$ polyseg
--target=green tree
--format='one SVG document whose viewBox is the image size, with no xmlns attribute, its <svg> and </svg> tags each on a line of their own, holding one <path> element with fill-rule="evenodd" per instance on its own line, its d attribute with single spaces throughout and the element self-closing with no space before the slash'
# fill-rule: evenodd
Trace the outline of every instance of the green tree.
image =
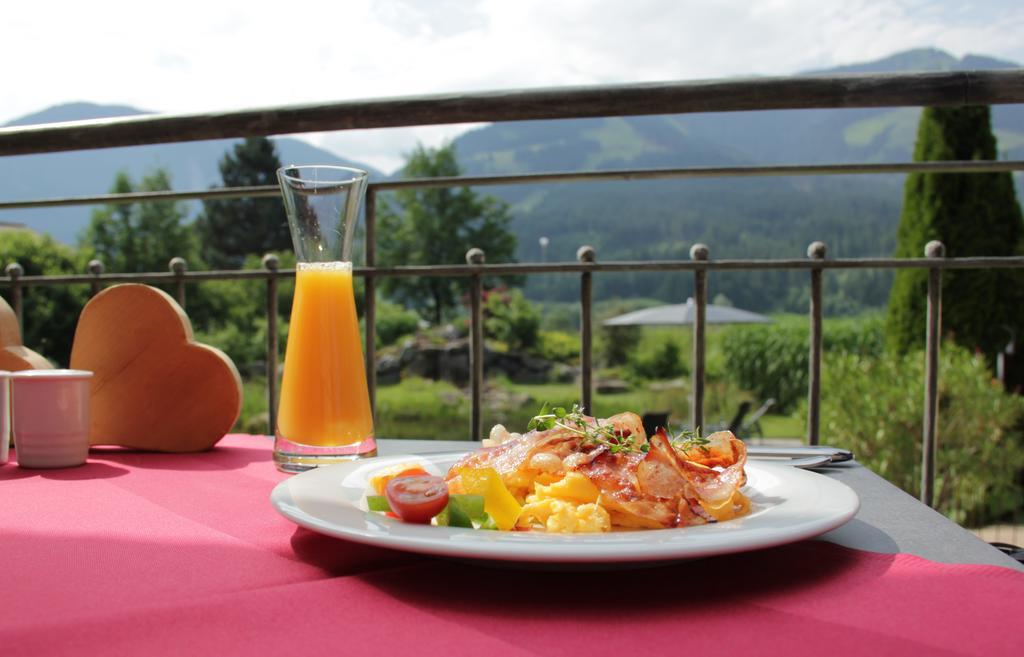
<svg viewBox="0 0 1024 657">
<path fill-rule="evenodd" d="M 932 239 L 944 242 L 947 257 L 1015 255 L 1018 251 L 1024 228 L 1010 173 L 958 174 L 913 173 L 907 177 L 896 251 L 897 257 L 922 257 L 925 245 Z M 1024 297 L 1021 274 L 1010 270 L 949 270 L 943 273 L 942 329 L 968 349 L 979 349 L 991 357 L 1008 342 L 1014 330 L 1022 326 Z M 996 142 L 992 133 L 989 108 L 983 107 L 926 108 L 920 117 L 914 161 L 953 160 L 996 160 Z M 898 270 L 890 296 L 886 326 L 887 344 L 899 354 L 923 345 L 925 330 L 927 273 L 923 268 Z"/>
<path fill-rule="evenodd" d="M 80 238 L 80 243 L 87 256 L 100 259 L 108 272 L 144 272 L 167 271 L 170 259 L 176 256 L 183 257 L 192 269 L 204 268 L 204 264 L 199 256 L 198 242 L 191 226 L 186 223 L 187 213 L 184 204 L 174 201 L 153 201 L 141 203 L 109 204 L 93 212 L 88 226 Z M 116 194 L 164 191 L 171 189 L 169 176 L 165 170 L 157 169 L 136 185 L 125 171 L 118 173 L 110 192 Z"/>
<path fill-rule="evenodd" d="M 467 187 L 458 188 L 412 189 L 396 191 L 394 204 L 381 203 L 378 215 L 378 248 L 382 265 L 432 265 L 465 263 L 465 253 L 474 246 L 483 249 L 489 263 L 514 261 L 516 238 L 509 230 L 510 215 L 506 204 L 492 197 L 479 195 Z M 465 290 L 465 281 L 457 278 L 420 276 L 383 278 L 382 287 L 392 298 L 440 324 L 449 313 Z M 448 177 L 461 174 L 453 146 L 448 145 L 439 149 L 428 149 L 419 145 L 410 156 L 402 172 L 404 178 Z"/>
<path fill-rule="evenodd" d="M 203 246 L 203 256 L 211 266 L 236 268 L 242 264 L 247 255 L 293 249 L 283 204 L 279 197 L 267 198 L 247 198 L 204 201 L 204 210 L 197 220 L 197 227 Z M 274 144 L 264 137 L 254 137 L 240 142 L 220 160 L 219 167 L 224 187 L 277 185 L 276 171 L 282 166 Z"/>
<path fill-rule="evenodd" d="M 97 258 L 103 262 L 107 272 L 166 272 L 171 258 L 176 256 L 184 258 L 190 270 L 199 270 L 208 267 L 200 254 L 199 244 L 193 225 L 188 223 L 186 205 L 175 201 L 158 201 L 154 202 L 109 204 L 93 212 L 90 223 L 80 238 L 84 259 Z M 229 303 L 246 288 L 237 280 L 223 286 L 211 283 L 205 285 L 189 284 L 187 292 L 187 310 L 194 328 L 205 328 L 221 322 L 217 309 Z M 170 189 L 170 179 L 165 171 L 158 169 L 136 184 L 125 172 L 117 174 L 111 193 L 164 191 Z"/>
<path fill-rule="evenodd" d="M 23 288 L 24 329 L 22 339 L 24 345 L 65 367 L 69 361 L 70 350 L 78 317 L 87 297 L 88 290 L 85 286 L 57 285 Z M 40 235 L 28 229 L 3 230 L 0 242 L 0 262 L 3 266 L 15 262 L 21 265 L 26 276 L 80 274 L 84 272 L 84 259 L 72 248 L 56 242 L 48 235 Z M 3 288 L 3 296 L 11 303 L 11 297 L 9 288 Z"/>
</svg>

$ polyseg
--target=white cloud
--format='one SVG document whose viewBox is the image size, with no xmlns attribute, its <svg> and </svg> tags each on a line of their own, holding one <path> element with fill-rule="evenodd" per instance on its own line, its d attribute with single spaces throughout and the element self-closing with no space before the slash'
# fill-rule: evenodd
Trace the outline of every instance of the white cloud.
<svg viewBox="0 0 1024 657">
<path fill-rule="evenodd" d="M 759 74 L 778 75 L 878 58 L 909 48 L 935 46 L 956 54 L 981 53 L 1024 62 L 1024 5 L 1016 1 L 928 2 L 917 0 L 630 0 L 517 0 L 351 0 L 344 2 L 307 0 L 289 5 L 261 0 L 179 0 L 154 12 L 147 2 L 54 0 L 48 3 L 7 3 L 0 31 L 0 61 L 4 62 L 0 122 L 74 99 L 123 104 L 169 112 L 199 112 L 263 106 L 456 91 L 720 77 Z M 306 137 L 311 140 L 384 169 L 393 169 L 417 141 L 436 146 L 466 127 L 435 126 Z"/>
<path fill-rule="evenodd" d="M 305 139 L 316 145 L 331 151 L 346 159 L 369 164 L 385 172 L 393 172 L 402 167 L 406 156 L 418 144 L 433 148 L 440 147 L 466 131 L 485 124 L 454 124 L 450 125 L 422 126 L 403 128 L 347 131 L 330 133 L 312 133 L 304 135 L 291 135 L 295 137 Z"/>
</svg>

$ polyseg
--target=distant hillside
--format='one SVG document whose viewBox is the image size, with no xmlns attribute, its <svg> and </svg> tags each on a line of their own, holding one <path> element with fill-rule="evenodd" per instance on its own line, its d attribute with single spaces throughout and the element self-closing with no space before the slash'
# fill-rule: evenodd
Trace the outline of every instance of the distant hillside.
<svg viewBox="0 0 1024 657">
<path fill-rule="evenodd" d="M 737 162 L 784 164 L 905 161 L 911 158 L 919 108 L 867 108 L 863 109 L 742 112 L 550 121 L 535 121 L 495 124 L 472 131 L 456 140 L 461 161 L 472 172 L 508 173 L 540 170 L 541 162 L 551 171 L 565 168 L 604 169 L 639 166 L 724 165 Z M 923 49 L 904 52 L 873 62 L 805 73 L 809 74 L 880 73 L 947 70 L 1020 68 L 1019 64 L 971 54 L 959 60 L 941 50 Z M 993 118 L 1002 150 L 1010 157 L 1024 157 L 1024 105 L 994 106 Z"/>
<path fill-rule="evenodd" d="M 520 260 L 571 260 L 582 243 L 596 246 L 599 259 L 685 258 L 693 242 L 707 242 L 714 257 L 802 257 L 810 240 L 825 240 L 832 256 L 887 255 L 893 252 L 904 177 L 888 175 L 596 183 L 494 187 L 483 189 L 512 203 Z M 920 109 L 869 109 L 745 112 L 496 123 L 467 133 L 455 140 L 456 153 L 466 174 L 503 174 L 555 171 L 761 164 L 889 162 L 910 161 Z M 169 169 L 176 189 L 205 188 L 218 183 L 217 162 L 232 144 L 231 140 L 5 158 L 0 158 L 0 198 L 17 199 L 105 193 L 120 168 L 137 177 L 159 165 Z M 806 308 L 806 273 L 730 274 L 712 276 L 711 289 L 754 311 Z M 937 49 L 918 49 L 869 62 L 802 74 L 829 74 L 1014 68 L 1020 65 L 975 54 L 958 58 Z M 826 278 L 829 311 L 851 311 L 883 303 L 888 293 L 888 273 L 834 272 Z M 595 291 L 599 299 L 616 296 L 651 297 L 680 302 L 690 293 L 690 278 L 680 275 L 595 276 Z M 89 208 L 0 212 L 0 221 L 21 222 L 70 242 L 88 221 Z M 993 119 L 1002 157 L 1024 160 L 1024 105 L 993 107 Z M 21 118 L 12 125 L 145 113 L 130 107 L 72 103 Z M 578 297 L 578 279 L 570 276 L 530 277 L 527 293 L 534 298 L 572 300 Z M 277 139 L 282 160 L 354 164 L 296 139 Z M 550 240 L 546 253 L 540 253 L 540 237 Z"/>
<path fill-rule="evenodd" d="M 0 158 L 0 198 L 12 200 L 95 195 L 107 193 L 118 171 L 125 170 L 136 180 L 158 167 L 166 168 L 170 173 L 173 187 L 179 190 L 203 189 L 221 184 L 217 163 L 238 140 L 214 140 L 207 141 L 10 157 Z M 51 233 L 58 240 L 72 244 L 88 221 L 92 209 L 79 206 L 0 212 L 0 221 L 23 223 L 37 231 Z M 16 119 L 5 125 L 26 125 L 146 114 L 147 112 L 127 106 L 105 105 L 78 102 L 60 105 Z M 333 153 L 293 138 L 274 138 L 282 163 L 307 162 L 353 166 L 370 171 L 372 177 L 381 178 L 382 174 L 371 167 L 344 159 Z M 193 212 L 199 209 L 199 203 L 193 203 Z"/>
<path fill-rule="evenodd" d="M 72 102 L 55 106 L 27 115 L 12 120 L 0 127 L 33 125 L 109 118 L 150 114 L 151 112 L 124 105 L 101 105 L 85 102 Z"/>
<path fill-rule="evenodd" d="M 944 51 L 934 48 L 922 48 L 900 52 L 876 61 L 842 66 L 816 71 L 809 71 L 804 74 L 835 74 L 924 71 L 991 70 L 1020 68 L 1020 64 L 982 55 L 968 54 L 959 59 Z"/>
<path fill-rule="evenodd" d="M 826 240 L 832 256 L 889 255 L 893 251 L 902 193 L 902 175 L 864 176 L 659 181 L 640 183 L 574 183 L 487 189 L 513 203 L 521 260 L 539 260 L 541 235 L 550 241 L 545 256 L 552 260 L 572 259 L 579 244 L 594 244 L 601 259 L 685 258 L 693 242 L 707 242 L 714 257 L 803 257 L 809 241 Z M 911 160 L 920 109 L 915 108 L 779 111 L 630 117 L 493 124 L 467 133 L 454 142 L 459 159 L 468 173 L 507 174 L 544 171 L 763 164 L 895 162 Z M 730 274 L 712 277 L 712 293 L 722 292 L 735 303 L 757 310 L 803 309 L 806 304 L 806 276 L 781 274 Z M 960 59 L 934 48 L 904 52 L 877 61 L 814 72 L 818 74 L 1012 68 L 1019 65 L 973 54 Z M 636 275 L 595 278 L 597 296 L 644 296 L 679 301 L 689 293 L 691 279 L 682 275 Z M 884 303 L 888 292 L 888 273 L 849 272 L 832 276 L 831 310 L 840 311 Z M 993 107 L 993 119 L 1001 152 L 1010 159 L 1024 158 L 1024 105 Z M 578 293 L 576 280 L 551 277 L 547 280 L 530 279 L 530 296 L 572 300 Z"/>
</svg>

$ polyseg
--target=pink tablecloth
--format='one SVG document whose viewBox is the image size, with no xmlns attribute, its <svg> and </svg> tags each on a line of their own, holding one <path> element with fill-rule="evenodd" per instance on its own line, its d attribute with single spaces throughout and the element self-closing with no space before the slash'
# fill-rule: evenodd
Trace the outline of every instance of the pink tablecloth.
<svg viewBox="0 0 1024 657">
<path fill-rule="evenodd" d="M 881 555 L 815 542 L 646 570 L 595 573 L 517 572 L 423 558 L 354 545 L 295 527 L 270 508 L 268 494 L 281 477 L 269 461 L 269 442 L 259 437 L 229 436 L 210 454 L 168 455 L 96 452 L 85 467 L 58 471 L 31 471 L 0 465 L 0 554 L 6 567 L 0 574 L 0 655 L 283 655 L 629 655 L 633 654 L 852 655 L 1020 655 L 1024 649 L 1024 574 L 992 566 L 941 565 L 908 555 Z"/>
</svg>

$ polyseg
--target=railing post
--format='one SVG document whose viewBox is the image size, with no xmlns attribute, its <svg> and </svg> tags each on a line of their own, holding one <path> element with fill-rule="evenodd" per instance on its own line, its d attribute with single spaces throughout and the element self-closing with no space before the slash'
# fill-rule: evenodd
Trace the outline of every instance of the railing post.
<svg viewBox="0 0 1024 657">
<path fill-rule="evenodd" d="M 705 345 L 705 333 L 707 293 L 707 270 L 703 267 L 699 267 L 694 270 L 694 309 L 692 386 L 693 390 L 692 398 L 691 419 L 692 429 L 696 431 L 703 430 L 704 423 Z M 709 249 L 705 244 L 697 243 L 690 248 L 690 257 L 693 262 L 706 262 L 709 257 Z"/>
<path fill-rule="evenodd" d="M 371 272 L 364 277 L 364 307 L 365 345 L 364 354 L 368 394 L 371 407 L 371 412 L 375 417 L 377 379 L 375 345 L 376 301 L 376 278 Z M 368 186 L 365 197 L 365 264 L 368 269 L 375 267 L 376 190 L 373 186 Z"/>
<path fill-rule="evenodd" d="M 101 290 L 101 284 L 99 278 L 104 272 L 105 268 L 103 262 L 97 259 L 93 259 L 88 262 L 87 269 L 88 273 L 94 278 L 90 283 L 91 296 L 97 295 Z"/>
<path fill-rule="evenodd" d="M 184 258 L 176 256 L 169 261 L 169 270 L 176 276 L 175 289 L 175 299 L 184 311 L 186 306 L 185 283 L 184 275 L 187 270 L 187 263 Z"/>
<path fill-rule="evenodd" d="M 470 315 L 470 345 L 469 356 L 471 387 L 471 417 L 470 440 L 480 440 L 483 436 L 482 401 L 482 391 L 484 371 L 484 350 L 482 306 L 483 278 L 481 273 L 477 272 L 471 276 L 470 297 L 471 310 Z M 466 262 L 471 266 L 483 265 L 485 261 L 485 255 L 483 250 L 473 247 L 466 253 Z"/>
<path fill-rule="evenodd" d="M 266 290 L 266 314 L 267 324 L 266 347 L 266 378 L 268 409 L 268 434 L 272 435 L 276 434 L 276 387 L 278 352 L 278 325 L 277 272 L 279 265 L 279 259 L 275 254 L 269 253 L 262 256 L 262 266 L 268 271 Z"/>
<path fill-rule="evenodd" d="M 807 441 L 809 445 L 818 445 L 820 441 L 820 386 L 822 347 L 822 289 L 823 271 L 819 266 L 810 270 L 811 281 L 810 300 L 810 344 L 809 348 Z M 816 241 L 810 244 L 807 251 L 808 257 L 815 261 L 823 261 L 827 254 L 827 246 L 824 242 Z"/>
<path fill-rule="evenodd" d="M 928 269 L 926 347 L 924 421 L 922 443 L 922 463 L 921 502 L 929 506 L 934 506 L 935 461 L 937 442 L 938 386 L 938 364 L 941 333 L 941 296 L 942 270 L 936 266 Z M 945 246 L 939 241 L 930 241 L 925 247 L 925 257 L 939 259 L 945 257 Z"/>
<path fill-rule="evenodd" d="M 5 269 L 7 275 L 11 281 L 11 289 L 12 309 L 14 310 L 18 324 L 19 332 L 24 336 L 23 317 L 23 295 L 22 284 L 18 281 L 24 274 L 24 269 L 19 263 L 15 262 L 7 265 Z"/>
<path fill-rule="evenodd" d="M 592 272 L 584 271 L 581 275 L 580 301 L 581 373 L 581 393 L 580 402 L 586 413 L 594 415 L 592 401 L 592 276 Z M 577 258 L 580 263 L 592 263 L 596 261 L 596 252 L 592 246 L 586 245 L 580 247 L 577 252 Z"/>
</svg>

